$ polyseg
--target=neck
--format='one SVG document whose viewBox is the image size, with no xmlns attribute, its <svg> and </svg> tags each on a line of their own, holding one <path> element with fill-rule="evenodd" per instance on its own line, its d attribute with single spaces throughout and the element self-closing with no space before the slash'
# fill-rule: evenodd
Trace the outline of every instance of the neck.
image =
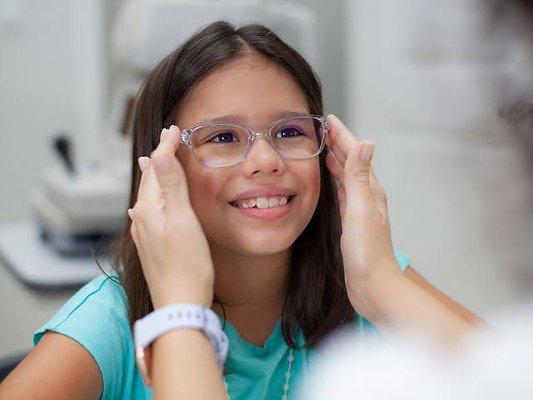
<svg viewBox="0 0 533 400">
<path fill-rule="evenodd" d="M 215 246 L 211 246 L 211 252 L 215 270 L 215 282 L 214 293 L 223 305 L 226 311 L 243 312 L 268 312 L 274 310 L 281 312 L 286 292 L 287 275 L 291 257 L 291 247 L 283 252 L 265 256 L 248 256 Z"/>
</svg>

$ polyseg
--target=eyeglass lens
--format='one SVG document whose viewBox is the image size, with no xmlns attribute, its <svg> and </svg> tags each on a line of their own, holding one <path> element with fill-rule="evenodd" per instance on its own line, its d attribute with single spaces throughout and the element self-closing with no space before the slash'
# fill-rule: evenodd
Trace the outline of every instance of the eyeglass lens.
<svg viewBox="0 0 533 400">
<path fill-rule="evenodd" d="M 191 136 L 192 146 L 197 158 L 203 165 L 213 167 L 221 167 L 233 164 L 242 160 L 248 149 L 250 138 L 248 131 L 241 127 L 224 124 L 215 124 L 197 128 Z M 287 119 L 279 122 L 271 128 L 272 143 L 279 153 L 286 159 L 304 159 L 312 157 L 318 153 L 324 139 L 324 132 L 320 118 L 303 116 Z"/>
</svg>

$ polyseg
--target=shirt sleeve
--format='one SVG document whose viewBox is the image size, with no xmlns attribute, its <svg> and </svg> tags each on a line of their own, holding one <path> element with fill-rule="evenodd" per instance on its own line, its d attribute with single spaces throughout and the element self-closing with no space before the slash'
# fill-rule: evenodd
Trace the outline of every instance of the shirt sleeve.
<svg viewBox="0 0 533 400">
<path fill-rule="evenodd" d="M 371 335 L 379 334 L 377 327 L 368 320 L 356 313 L 356 323 L 359 334 L 363 337 Z M 402 272 L 405 272 L 410 263 L 410 258 L 407 254 L 397 250 L 394 251 L 394 252 L 397 263 Z"/>
<path fill-rule="evenodd" d="M 405 272 L 410 263 L 410 258 L 407 254 L 397 250 L 394 251 L 394 252 L 396 260 L 397 261 L 402 272 Z"/>
<path fill-rule="evenodd" d="M 96 361 L 102 376 L 103 389 L 101 399 L 116 399 L 121 398 L 121 391 L 128 361 L 128 354 L 133 351 L 131 344 L 131 334 L 127 317 L 125 295 L 122 286 L 114 279 L 108 276 L 100 276 L 88 283 L 69 299 L 51 319 L 34 332 L 32 344 L 36 345 L 47 331 L 54 331 L 65 335 L 75 340 L 87 350 Z"/>
</svg>

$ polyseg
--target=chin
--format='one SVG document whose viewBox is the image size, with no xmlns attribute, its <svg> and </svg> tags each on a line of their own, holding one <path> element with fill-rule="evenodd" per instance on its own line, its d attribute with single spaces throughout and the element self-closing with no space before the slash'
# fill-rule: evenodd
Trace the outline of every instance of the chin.
<svg viewBox="0 0 533 400">
<path fill-rule="evenodd" d="M 263 234 L 257 232 L 253 232 L 249 236 L 236 238 L 232 243 L 231 249 L 236 252 L 250 256 L 265 256 L 279 253 L 288 250 L 296 239 L 296 236 L 288 235 L 285 231 L 283 235 L 274 235 L 274 232 Z"/>
<path fill-rule="evenodd" d="M 253 241 L 249 239 L 242 243 L 240 243 L 240 247 L 244 253 L 247 253 L 257 255 L 268 255 L 280 253 L 285 251 L 290 248 L 293 243 L 295 239 L 291 240 L 287 238 L 283 238 L 279 237 L 275 238 L 270 237 L 272 236 L 254 238 Z"/>
</svg>

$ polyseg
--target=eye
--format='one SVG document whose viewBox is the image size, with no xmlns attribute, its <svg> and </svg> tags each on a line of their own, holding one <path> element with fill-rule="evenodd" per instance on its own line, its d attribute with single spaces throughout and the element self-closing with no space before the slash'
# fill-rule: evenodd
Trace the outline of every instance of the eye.
<svg viewBox="0 0 533 400">
<path fill-rule="evenodd" d="M 294 127 L 287 127 L 280 130 L 276 133 L 276 138 L 286 138 L 295 137 L 303 135 L 303 134 L 298 128 Z M 281 135 L 281 136 L 278 135 L 282 134 Z"/>
<path fill-rule="evenodd" d="M 235 134 L 234 133 L 230 131 L 226 131 L 226 132 L 219 133 L 211 138 L 208 142 L 213 143 L 228 143 L 235 142 L 239 141 Z"/>
</svg>

